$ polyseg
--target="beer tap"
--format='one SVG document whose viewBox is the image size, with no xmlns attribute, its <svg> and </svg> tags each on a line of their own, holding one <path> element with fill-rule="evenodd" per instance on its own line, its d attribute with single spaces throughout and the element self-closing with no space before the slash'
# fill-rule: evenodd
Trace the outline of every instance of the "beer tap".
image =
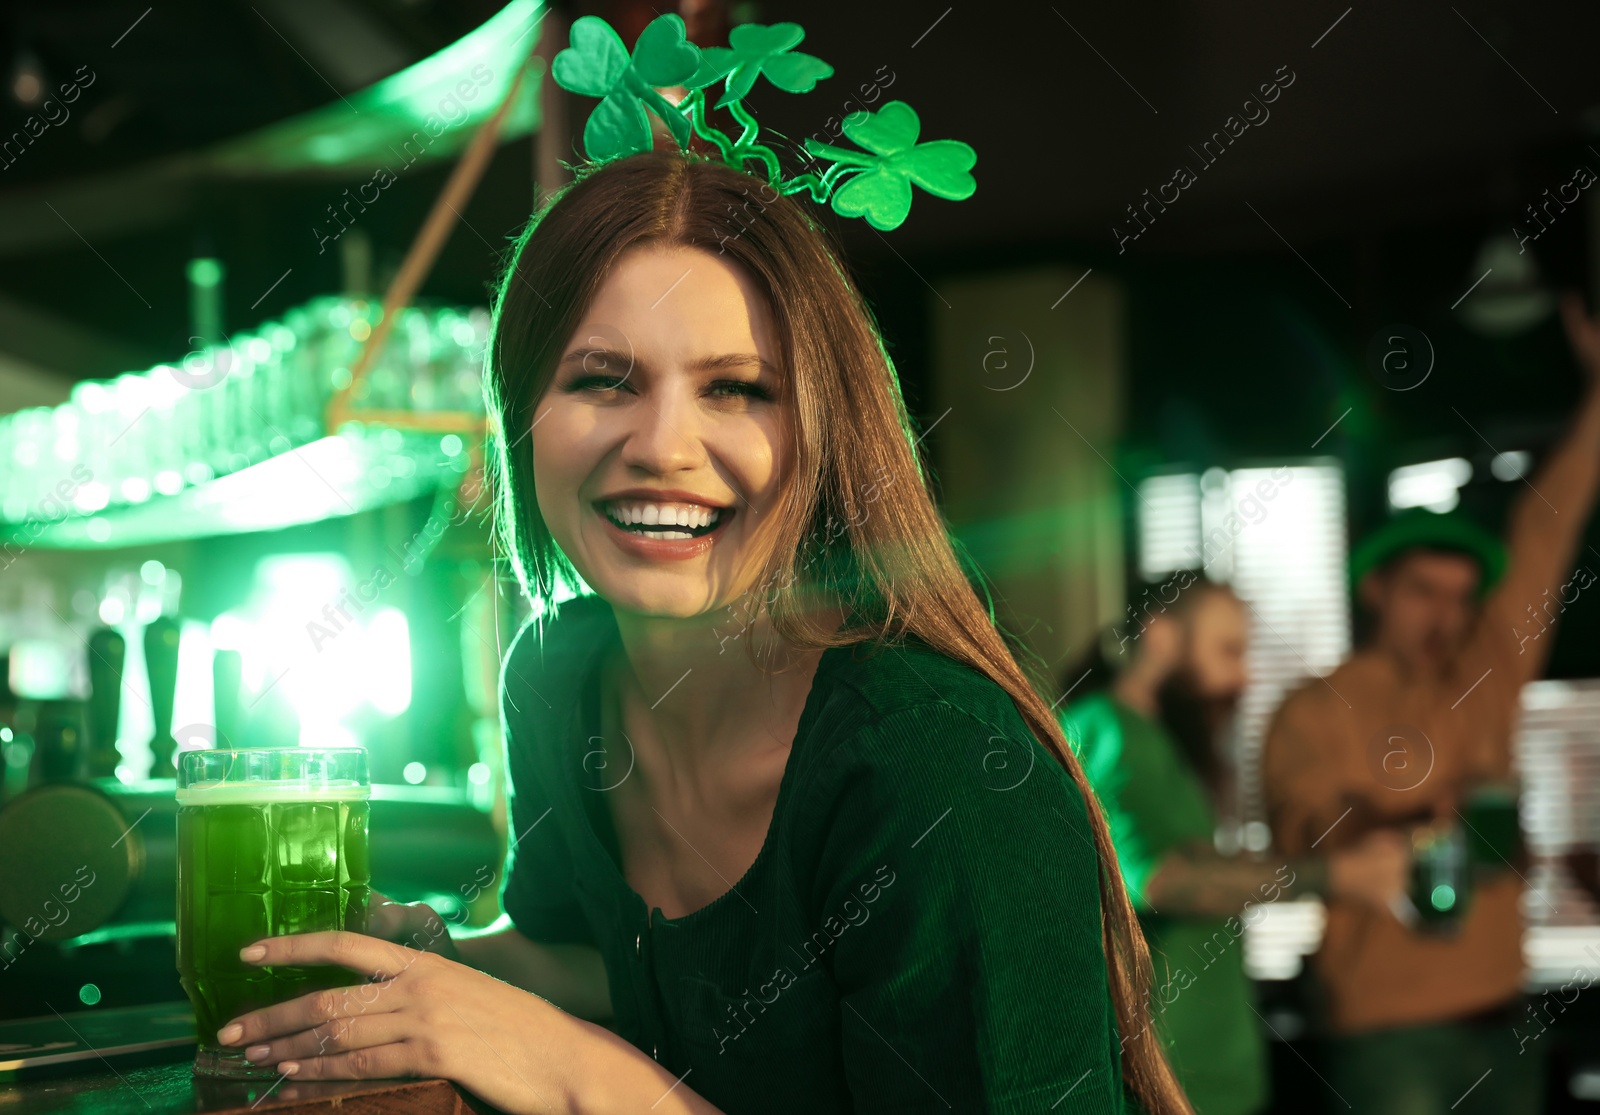
<svg viewBox="0 0 1600 1115">
<path fill-rule="evenodd" d="M 112 628 L 104 627 L 92 633 L 88 639 L 89 657 L 90 694 L 85 708 L 87 724 L 87 753 L 85 761 L 85 775 L 90 778 L 114 777 L 122 757 L 116 745 L 122 680 L 126 647 L 124 638 Z"/>
<path fill-rule="evenodd" d="M 213 684 L 215 713 L 214 746 L 229 748 L 240 746 L 244 712 L 242 698 L 242 653 L 231 648 L 216 651 L 213 662 Z"/>
<path fill-rule="evenodd" d="M 180 633 L 178 621 L 168 616 L 159 616 L 145 628 L 143 640 L 155 727 L 150 747 L 153 758 L 150 778 L 175 777 L 174 753 L 178 744 L 172 734 Z"/>
</svg>

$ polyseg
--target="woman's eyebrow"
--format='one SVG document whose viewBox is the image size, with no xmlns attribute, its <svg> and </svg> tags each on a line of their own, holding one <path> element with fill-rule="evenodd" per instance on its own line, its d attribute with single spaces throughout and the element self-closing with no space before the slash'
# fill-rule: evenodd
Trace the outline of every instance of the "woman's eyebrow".
<svg viewBox="0 0 1600 1115">
<path fill-rule="evenodd" d="M 634 355 L 605 347 L 580 347 L 568 352 L 559 363 L 563 365 L 577 361 L 586 361 L 592 357 L 600 358 L 608 365 L 614 362 L 619 366 L 630 367 L 640 363 Z"/>
<path fill-rule="evenodd" d="M 755 368 L 774 376 L 780 376 L 779 368 L 755 353 L 725 353 L 700 357 L 691 363 L 691 369 L 703 371 L 727 371 L 745 368 Z M 608 347 L 580 347 L 568 352 L 562 359 L 561 364 L 593 358 L 603 359 L 608 367 L 614 364 L 626 368 L 637 368 L 648 373 L 649 366 L 635 354 L 625 353 Z"/>
<path fill-rule="evenodd" d="M 779 374 L 778 369 L 771 363 L 755 353 L 727 353 L 702 357 L 693 362 L 691 366 L 698 370 L 713 371 L 725 371 L 743 368 L 755 368 L 775 376 Z"/>
</svg>

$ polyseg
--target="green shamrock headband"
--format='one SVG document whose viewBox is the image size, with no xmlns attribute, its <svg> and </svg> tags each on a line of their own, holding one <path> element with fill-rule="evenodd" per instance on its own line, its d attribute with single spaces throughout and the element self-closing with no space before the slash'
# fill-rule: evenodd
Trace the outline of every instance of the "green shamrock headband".
<svg viewBox="0 0 1600 1115">
<path fill-rule="evenodd" d="M 805 139 L 806 151 L 833 164 L 820 175 L 808 172 L 784 179 L 775 152 L 756 141 L 759 124 L 741 102 L 761 76 L 788 93 L 806 93 L 835 71 L 819 58 L 792 50 L 805 36 L 798 23 L 743 24 L 730 31 L 731 48 L 698 46 L 687 40 L 683 18 L 669 13 L 658 16 L 642 32 L 631 56 L 618 32 L 600 16 L 583 16 L 572 23 L 569 46 L 555 56 L 551 72 L 555 82 L 569 91 L 602 99 L 586 121 L 584 143 L 589 160 L 597 164 L 653 149 L 648 110 L 665 123 L 681 150 L 687 151 L 692 131 L 717 147 L 723 162 L 743 171 L 752 160 L 762 164 L 768 183 L 782 195 L 808 190 L 816 203 L 828 202 L 840 216 L 865 218 L 877 230 L 898 228 L 910 211 L 913 183 L 933 195 L 954 201 L 968 198 L 977 186 L 970 172 L 977 157 L 970 145 L 954 139 L 917 143 L 921 123 L 915 111 L 902 101 L 887 102 L 878 110 L 852 112 L 841 124 L 843 133 L 864 152 Z M 724 78 L 727 88 L 714 107 L 726 108 L 744 129 L 735 140 L 706 122 L 705 88 Z M 691 91 L 677 106 L 658 91 L 676 85 Z"/>
</svg>

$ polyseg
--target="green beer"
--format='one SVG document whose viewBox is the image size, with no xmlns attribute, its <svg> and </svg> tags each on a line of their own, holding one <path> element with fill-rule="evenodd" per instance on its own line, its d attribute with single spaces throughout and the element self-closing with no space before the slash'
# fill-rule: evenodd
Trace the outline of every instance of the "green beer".
<svg viewBox="0 0 1600 1115">
<path fill-rule="evenodd" d="M 368 782 L 363 748 L 190 751 L 181 757 L 178 782 L 177 855 L 177 956 L 181 982 L 195 1009 L 199 1046 L 194 1072 L 205 1075 L 277 1076 L 271 1066 L 252 1067 L 239 1047 L 225 1048 L 215 1042 L 218 1030 L 237 1015 L 318 990 L 360 982 L 360 975 L 336 966 L 297 967 L 249 965 L 239 959 L 239 949 L 264 937 L 336 929 L 365 931 L 369 888 L 368 845 Z"/>
</svg>

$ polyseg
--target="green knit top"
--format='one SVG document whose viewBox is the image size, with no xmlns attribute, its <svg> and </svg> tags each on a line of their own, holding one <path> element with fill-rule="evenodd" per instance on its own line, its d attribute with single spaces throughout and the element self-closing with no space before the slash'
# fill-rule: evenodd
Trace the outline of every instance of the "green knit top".
<svg viewBox="0 0 1600 1115">
<path fill-rule="evenodd" d="M 501 673 L 512 843 L 501 900 L 517 930 L 538 943 L 592 943 L 603 955 L 618 1033 L 729 1115 L 838 1112 L 1118 1112 L 1125 1098 L 1101 937 L 1097 863 L 1083 798 L 1061 766 L 1035 738 L 1001 686 L 917 640 L 830 648 L 821 657 L 785 768 L 768 834 L 750 870 L 710 905 L 668 919 L 627 884 L 604 794 L 632 769 L 628 745 L 599 740 L 598 664 L 618 635 L 611 606 L 591 596 L 564 603 L 541 642 L 531 619 L 514 638 Z"/>
</svg>

